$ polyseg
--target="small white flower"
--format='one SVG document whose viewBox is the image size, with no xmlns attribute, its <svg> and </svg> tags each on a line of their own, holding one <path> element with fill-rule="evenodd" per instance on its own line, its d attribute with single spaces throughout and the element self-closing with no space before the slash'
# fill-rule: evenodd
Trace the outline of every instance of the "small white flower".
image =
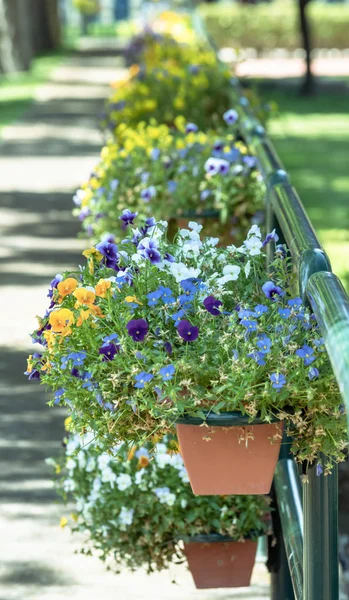
<svg viewBox="0 0 349 600">
<path fill-rule="evenodd" d="M 94 492 L 99 492 L 101 488 L 102 484 L 101 478 L 100 477 L 96 477 L 93 482 L 93 484 L 92 488 Z"/>
<path fill-rule="evenodd" d="M 133 521 L 134 510 L 132 509 L 127 509 L 123 506 L 122 508 L 119 515 L 118 520 L 120 524 L 120 529 L 124 531 L 127 529 L 127 526 L 131 525 Z"/>
<path fill-rule="evenodd" d="M 110 483 L 113 488 L 115 482 L 117 481 L 117 477 L 116 475 L 110 467 L 106 467 L 103 471 L 101 475 L 101 481 L 105 483 Z"/>
<path fill-rule="evenodd" d="M 260 238 L 256 236 L 252 236 L 245 240 L 244 244 L 248 251 L 251 256 L 255 256 L 261 254 L 260 250 L 262 246 L 262 242 Z"/>
<path fill-rule="evenodd" d="M 144 475 L 144 471 L 143 469 L 139 471 L 138 471 L 135 476 L 135 481 L 136 485 L 140 485 L 142 483 L 143 473 Z"/>
<path fill-rule="evenodd" d="M 184 466 L 183 469 L 178 472 L 180 478 L 183 483 L 189 483 L 189 478 L 186 470 Z"/>
<path fill-rule="evenodd" d="M 201 231 L 203 227 L 204 226 L 195 222 L 190 221 L 188 224 L 188 228 L 194 230 L 192 231 L 196 231 L 199 234 Z"/>
<path fill-rule="evenodd" d="M 120 491 L 124 491 L 132 485 L 132 479 L 130 475 L 125 473 L 117 476 L 115 480 L 118 488 Z"/>
<path fill-rule="evenodd" d="M 236 265 L 226 265 L 223 269 L 223 277 L 219 278 L 216 282 L 219 286 L 223 286 L 228 282 L 237 280 L 241 270 L 241 268 Z"/>
<path fill-rule="evenodd" d="M 75 460 L 69 457 L 66 462 L 66 467 L 69 471 L 73 471 L 76 467 L 76 463 L 77 464 Z"/>
<path fill-rule="evenodd" d="M 196 269 L 192 267 L 188 267 L 183 263 L 171 263 L 169 266 L 169 270 L 178 283 L 183 280 L 192 278 L 196 278 L 201 274 L 201 269 L 198 268 Z"/>
<path fill-rule="evenodd" d="M 84 469 L 84 468 L 86 464 L 86 455 L 84 451 L 80 451 L 77 456 L 77 458 L 79 466 L 80 469 Z"/>
<path fill-rule="evenodd" d="M 163 468 L 171 463 L 171 456 L 168 454 L 157 454 L 155 456 L 155 460 L 157 465 L 160 469 L 164 469 Z"/>
<path fill-rule="evenodd" d="M 187 500 L 183 499 L 181 499 L 181 503 L 180 501 L 181 507 L 183 509 L 185 509 L 187 505 Z"/>
<path fill-rule="evenodd" d="M 131 260 L 137 264 L 140 264 L 144 262 L 146 260 L 139 254 L 136 253 L 131 256 Z"/>
<path fill-rule="evenodd" d="M 76 485 L 73 479 L 68 478 L 64 481 L 63 486 L 63 488 L 65 492 L 71 492 L 75 490 L 76 486 Z"/>
<path fill-rule="evenodd" d="M 95 469 L 96 465 L 96 461 L 94 457 L 92 456 L 90 456 L 87 461 L 86 468 L 86 472 L 91 472 Z"/>
<path fill-rule="evenodd" d="M 79 436 L 75 435 L 77 436 L 69 437 L 69 439 L 66 446 L 66 453 L 68 456 L 73 454 L 80 446 L 81 441 Z"/>
<path fill-rule="evenodd" d="M 183 460 L 180 454 L 179 453 L 171 455 L 171 460 L 170 465 L 174 468 L 178 470 L 182 470 L 184 466 Z"/>
<path fill-rule="evenodd" d="M 78 497 L 80 498 L 76 498 L 75 503 L 76 507 L 76 511 L 78 512 L 82 512 L 84 508 L 85 504 L 85 499 L 82 497 Z"/>
<path fill-rule="evenodd" d="M 110 455 L 104 453 L 104 454 L 99 455 L 97 460 L 99 469 L 103 471 L 106 467 L 108 467 L 111 460 L 111 456 L 108 456 Z"/>
<path fill-rule="evenodd" d="M 205 239 L 206 246 L 207 245 L 211 247 L 216 247 L 219 242 L 219 238 L 209 237 Z"/>
<path fill-rule="evenodd" d="M 252 236 L 255 236 L 261 238 L 261 231 L 257 224 L 254 224 L 250 229 L 247 235 L 247 239 L 248 238 Z"/>
<path fill-rule="evenodd" d="M 251 261 L 248 261 L 245 266 L 244 269 L 245 274 L 246 278 L 248 278 L 250 273 L 251 267 Z"/>
</svg>

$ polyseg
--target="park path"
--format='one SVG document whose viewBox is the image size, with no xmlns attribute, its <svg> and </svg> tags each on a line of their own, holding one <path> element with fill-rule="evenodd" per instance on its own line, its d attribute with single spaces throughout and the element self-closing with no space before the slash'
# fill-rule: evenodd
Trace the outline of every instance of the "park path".
<svg viewBox="0 0 349 600">
<path fill-rule="evenodd" d="M 57 272 L 79 263 L 84 243 L 76 238 L 80 226 L 71 216 L 71 194 L 87 176 L 96 162 L 102 141 L 97 125 L 97 117 L 108 91 L 108 82 L 123 75 L 120 57 L 96 56 L 86 53 L 72 56 L 52 73 L 50 81 L 38 90 L 35 101 L 20 122 L 4 130 L 0 151 L 0 314 L 0 411 L 0 600 L 64 600 L 93 600 L 97 597 L 107 600 L 175 600 L 261 600 L 268 597 L 268 577 L 262 564 L 257 565 L 253 586 L 245 590 L 196 591 L 189 575 L 182 566 L 173 572 L 148 577 L 142 572 L 116 576 L 107 572 L 97 559 L 84 557 L 73 553 L 79 546 L 78 540 L 59 528 L 59 520 L 65 509 L 57 503 L 44 458 L 59 453 L 63 434 L 63 410 L 45 407 L 48 397 L 37 384 L 27 382 L 23 374 L 27 354 L 34 349 L 27 334 L 36 326 L 35 315 L 43 313 L 47 305 L 46 291 L 50 280 Z M 178 585 L 170 583 L 175 573 Z"/>
</svg>

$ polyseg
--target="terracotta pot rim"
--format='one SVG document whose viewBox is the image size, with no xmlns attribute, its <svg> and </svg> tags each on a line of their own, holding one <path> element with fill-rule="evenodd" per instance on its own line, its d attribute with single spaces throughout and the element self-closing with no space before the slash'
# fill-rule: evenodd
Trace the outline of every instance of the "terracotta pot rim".
<svg viewBox="0 0 349 600">
<path fill-rule="evenodd" d="M 222 542 L 243 543 L 243 541 L 235 539 L 227 535 L 227 536 L 215 533 L 210 534 L 200 534 L 193 536 L 178 536 L 177 540 L 182 540 L 185 544 L 194 543 L 217 543 Z M 257 538 L 265 535 L 265 533 L 261 531 L 257 532 L 251 532 L 251 534 L 243 536 L 243 540 L 257 542 Z"/>
<path fill-rule="evenodd" d="M 238 411 L 229 411 L 218 414 L 208 410 L 202 410 L 206 417 L 205 419 L 196 416 L 184 415 L 176 419 L 176 424 L 189 425 L 201 425 L 204 423 L 211 426 L 223 426 L 221 427 L 234 426 L 241 427 L 241 426 L 264 425 L 280 423 L 280 420 L 274 415 L 271 420 L 267 422 L 259 416 L 253 417 L 245 415 Z"/>
</svg>

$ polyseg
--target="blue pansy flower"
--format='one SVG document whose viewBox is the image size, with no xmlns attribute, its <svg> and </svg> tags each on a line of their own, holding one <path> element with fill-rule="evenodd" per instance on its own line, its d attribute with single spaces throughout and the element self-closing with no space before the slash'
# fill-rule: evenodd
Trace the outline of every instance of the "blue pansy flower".
<svg viewBox="0 0 349 600">
<path fill-rule="evenodd" d="M 241 322 L 242 325 L 249 331 L 256 331 L 258 326 L 258 325 L 257 321 L 245 319 L 244 318 Z"/>
<path fill-rule="evenodd" d="M 153 379 L 153 374 L 145 372 L 141 372 L 135 376 L 136 383 L 134 385 L 135 388 L 144 388 L 145 383 L 147 383 Z"/>
<path fill-rule="evenodd" d="M 255 317 L 258 317 L 267 312 L 268 312 L 268 307 L 262 304 L 259 304 L 255 306 L 253 313 Z"/>
<path fill-rule="evenodd" d="M 262 366 L 266 364 L 265 360 L 264 359 L 264 354 L 261 352 L 257 351 L 253 351 L 247 355 L 249 358 L 253 358 L 257 363 L 258 365 Z"/>
<path fill-rule="evenodd" d="M 150 458 L 150 455 L 148 450 L 144 447 L 140 447 L 135 453 L 136 458 L 139 458 L 143 456 L 143 457 Z"/>
<path fill-rule="evenodd" d="M 109 344 L 113 341 L 115 341 L 117 343 L 119 343 L 119 338 L 118 334 L 114 333 L 104 337 L 102 340 L 105 344 Z"/>
<path fill-rule="evenodd" d="M 311 381 L 319 376 L 319 370 L 315 367 L 311 367 L 308 372 L 308 377 Z"/>
<path fill-rule="evenodd" d="M 67 360 L 72 360 L 73 362 L 73 366 L 76 367 L 83 365 L 84 361 L 86 358 L 87 354 L 84 352 L 71 352 L 67 357 L 66 356 Z"/>
<path fill-rule="evenodd" d="M 298 297 L 296 297 L 296 298 L 288 300 L 287 304 L 292 307 L 298 307 L 302 305 L 302 299 Z"/>
<path fill-rule="evenodd" d="M 159 373 L 162 377 L 163 381 L 166 381 L 172 379 L 174 375 L 175 371 L 175 367 L 172 365 L 167 365 L 169 366 L 164 367 L 159 370 Z"/>
<path fill-rule="evenodd" d="M 169 180 L 167 183 L 167 188 L 169 193 L 171 193 L 171 194 L 175 192 L 177 188 L 177 182 L 173 180 Z"/>
<path fill-rule="evenodd" d="M 184 315 L 185 315 L 186 311 L 185 309 L 181 309 L 175 313 L 171 315 L 171 319 L 174 321 L 176 326 L 178 326 L 179 323 Z"/>
<path fill-rule="evenodd" d="M 161 286 L 159 286 L 159 290 L 161 291 L 161 297 L 162 301 L 166 304 L 170 304 L 175 302 L 176 300 L 171 289 L 167 287 Z"/>
<path fill-rule="evenodd" d="M 286 379 L 284 375 L 276 372 L 269 375 L 270 380 L 274 389 L 281 390 L 286 383 Z"/>
<path fill-rule="evenodd" d="M 266 354 L 269 353 L 272 345 L 271 339 L 266 336 L 264 336 L 258 339 L 257 344 L 256 344 L 262 354 Z"/>
<path fill-rule="evenodd" d="M 304 365 L 307 366 L 314 362 L 316 358 L 314 355 L 314 349 L 309 346 L 305 344 L 300 349 L 296 350 L 295 354 L 300 357 L 304 359 Z"/>
<path fill-rule="evenodd" d="M 279 314 L 282 318 L 287 319 L 291 314 L 291 310 L 287 308 L 279 308 L 278 311 Z"/>
<path fill-rule="evenodd" d="M 63 395 L 65 392 L 64 388 L 61 388 L 55 392 L 54 395 L 54 403 L 55 405 L 59 404 L 61 400 Z"/>
<path fill-rule="evenodd" d="M 161 297 L 162 295 L 162 291 L 159 289 L 147 294 L 148 304 L 149 306 L 153 306 L 157 305 L 158 301 Z"/>
</svg>

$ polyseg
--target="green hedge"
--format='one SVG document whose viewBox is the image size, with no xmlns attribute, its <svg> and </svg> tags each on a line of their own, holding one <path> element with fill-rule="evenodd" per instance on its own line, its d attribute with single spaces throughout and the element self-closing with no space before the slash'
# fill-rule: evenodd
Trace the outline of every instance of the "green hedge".
<svg viewBox="0 0 349 600">
<path fill-rule="evenodd" d="M 278 0 L 272 3 L 264 3 L 253 5 L 223 2 L 212 4 L 200 5 L 200 11 L 209 32 L 219 47 L 231 47 L 256 48 L 259 52 L 276 48 L 282 48 L 293 50 L 301 47 L 298 23 L 298 13 L 296 0 Z M 313 48 L 333 48 L 344 49 L 349 48 L 349 5 L 340 3 L 330 4 L 323 4 L 313 1 L 309 6 L 309 13 L 312 27 L 313 41 Z"/>
</svg>

